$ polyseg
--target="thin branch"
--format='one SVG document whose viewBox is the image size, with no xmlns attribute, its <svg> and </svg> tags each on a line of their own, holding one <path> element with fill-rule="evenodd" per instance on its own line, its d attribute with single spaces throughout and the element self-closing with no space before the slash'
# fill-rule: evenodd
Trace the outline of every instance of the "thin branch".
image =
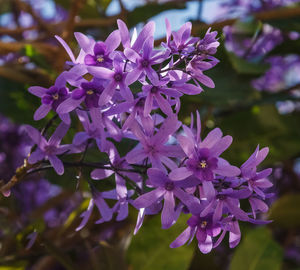
<svg viewBox="0 0 300 270">
<path fill-rule="evenodd" d="M 29 175 L 39 172 L 54 168 L 50 165 L 48 165 L 40 167 L 40 163 L 34 164 L 32 165 L 28 163 L 26 158 L 23 166 L 19 167 L 17 170 L 15 175 L 11 178 L 9 182 L 0 186 L 0 191 L 3 195 L 4 194 L 8 191 L 15 185 L 23 179 Z M 81 162 L 63 162 L 64 166 L 67 167 L 78 167 L 80 168 L 85 167 L 92 168 L 109 170 L 113 171 L 118 174 L 125 179 L 130 180 L 131 182 L 133 181 L 126 176 L 119 173 L 121 172 L 129 172 L 134 173 L 145 174 L 145 170 L 130 169 L 118 168 L 111 166 L 107 166 L 108 164 L 99 163 Z M 4 182 L 3 180 L 0 180 L 0 184 Z"/>
<path fill-rule="evenodd" d="M 63 162 L 63 163 L 65 167 L 85 167 L 90 168 L 101 169 L 110 170 L 116 172 L 127 172 L 144 174 L 144 171 L 140 170 L 132 169 L 128 169 L 118 168 L 111 166 L 106 166 L 110 164 L 106 163 L 99 163 L 81 162 L 82 161 L 76 162 L 65 162 L 67 161 Z M 46 170 L 54 168 L 49 164 L 44 166 L 36 168 L 32 170 L 28 171 L 26 176 L 29 175 Z"/>
<path fill-rule="evenodd" d="M 3 194 L 7 194 L 14 185 L 15 185 L 28 175 L 28 171 L 33 168 L 39 165 L 39 163 L 31 165 L 28 162 L 26 158 L 24 161 L 24 164 L 18 168 L 17 169 L 15 174 L 6 184 L 2 184 L 5 182 L 2 180 L 0 180 L 0 192 Z"/>
<path fill-rule="evenodd" d="M 51 53 L 51 55 L 54 54 L 56 54 L 58 50 L 57 46 L 46 43 L 40 42 L 36 42 L 32 40 L 26 40 L 28 41 L 16 42 L 0 42 L 0 54 L 6 54 L 12 52 L 18 52 L 22 49 L 27 45 L 29 44 L 42 54 Z M 1 32 L 0 34 L 1 36 Z"/>
</svg>

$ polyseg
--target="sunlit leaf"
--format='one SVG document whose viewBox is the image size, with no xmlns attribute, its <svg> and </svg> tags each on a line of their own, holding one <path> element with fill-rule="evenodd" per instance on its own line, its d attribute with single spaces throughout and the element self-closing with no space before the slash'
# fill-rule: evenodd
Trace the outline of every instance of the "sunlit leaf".
<svg viewBox="0 0 300 270">
<path fill-rule="evenodd" d="M 299 209 L 300 201 L 300 194 L 288 194 L 279 198 L 272 206 L 270 210 L 269 219 L 274 220 L 273 226 L 278 226 L 286 228 L 299 228 L 300 224 L 300 213 Z"/>
<path fill-rule="evenodd" d="M 283 257 L 283 253 L 282 249 L 279 244 L 274 241 L 270 232 L 267 228 L 261 227 L 247 233 L 241 243 L 237 248 L 233 256 L 230 266 L 230 270 L 264 270 L 268 269 L 277 270 L 281 269 L 281 266 Z"/>
<path fill-rule="evenodd" d="M 186 227 L 186 223 L 187 217 L 185 216 L 180 218 L 174 226 L 167 230 L 161 229 L 161 223 L 160 216 L 156 216 L 145 220 L 143 225 L 138 234 L 133 237 L 127 255 L 129 265 L 133 270 L 137 270 L 141 269 L 146 270 L 163 270 L 167 269 L 178 270 L 184 270 L 188 268 L 193 255 L 193 245 L 186 246 L 186 245 L 176 249 L 171 249 L 169 246 Z"/>
</svg>

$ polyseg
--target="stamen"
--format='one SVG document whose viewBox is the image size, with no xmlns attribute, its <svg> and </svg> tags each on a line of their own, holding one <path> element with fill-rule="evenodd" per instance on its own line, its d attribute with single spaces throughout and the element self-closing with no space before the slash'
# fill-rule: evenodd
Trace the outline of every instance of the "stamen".
<svg viewBox="0 0 300 270">
<path fill-rule="evenodd" d="M 207 221 L 202 221 L 200 225 L 200 226 L 203 230 L 207 225 Z"/>
<path fill-rule="evenodd" d="M 52 95 L 52 97 L 54 100 L 58 100 L 59 98 L 59 96 L 57 92 L 56 94 Z"/>
<path fill-rule="evenodd" d="M 94 91 L 93 90 L 89 90 L 85 92 L 89 95 L 95 94 L 94 93 Z"/>
<path fill-rule="evenodd" d="M 207 162 L 205 160 L 201 160 L 199 164 L 200 168 L 206 168 L 207 166 Z"/>
<path fill-rule="evenodd" d="M 98 57 L 97 55 L 97 62 L 102 63 L 104 60 L 103 55 L 99 55 Z"/>
</svg>

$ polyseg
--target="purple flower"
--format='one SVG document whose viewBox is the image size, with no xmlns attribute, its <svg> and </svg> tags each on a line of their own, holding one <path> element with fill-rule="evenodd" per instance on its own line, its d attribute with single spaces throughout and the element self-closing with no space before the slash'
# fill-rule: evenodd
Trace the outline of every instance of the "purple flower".
<svg viewBox="0 0 300 270">
<path fill-rule="evenodd" d="M 69 126 L 62 122 L 57 128 L 48 141 L 42 136 L 38 130 L 28 125 L 25 125 L 24 128 L 26 132 L 37 146 L 38 147 L 34 152 L 29 155 L 28 161 L 30 164 L 34 164 L 41 160 L 45 158 L 49 160 L 49 161 L 53 167 L 57 174 L 62 175 L 64 172 L 64 167 L 62 161 L 56 156 L 67 152 L 71 147 L 68 145 L 60 145 L 60 142 L 67 132 L 69 128 Z"/>
<path fill-rule="evenodd" d="M 144 116 L 146 116 L 150 114 L 152 110 L 154 101 L 157 103 L 159 108 L 167 115 L 172 115 L 173 111 L 170 103 L 170 98 L 179 98 L 182 94 L 178 91 L 167 87 L 168 80 L 162 80 L 152 85 L 145 85 L 142 87 L 144 93 L 146 97 L 144 109 Z M 163 97 L 162 94 L 166 96 L 166 98 Z"/>
<path fill-rule="evenodd" d="M 294 86 L 299 83 L 299 79 L 295 78 L 294 74 L 297 74 L 300 67 L 300 57 L 296 55 L 289 55 L 285 57 L 277 56 L 273 56 L 266 59 L 266 63 L 270 64 L 270 68 L 266 72 L 264 75 L 252 81 L 252 86 L 260 91 L 277 92 L 286 88 Z"/>
<path fill-rule="evenodd" d="M 187 71 L 193 79 L 197 80 L 201 83 L 210 88 L 214 88 L 215 86 L 215 85 L 212 79 L 204 74 L 203 75 L 203 71 L 199 68 L 199 58 L 197 57 L 196 57 L 191 60 L 191 62 L 187 65 L 186 69 Z M 212 66 L 212 65 L 207 62 L 202 61 L 202 59 L 200 59 L 202 68 L 204 64 L 206 69 L 213 67 Z"/>
<path fill-rule="evenodd" d="M 113 121 L 102 113 L 98 108 L 91 108 L 89 113 L 80 109 L 77 110 L 77 115 L 83 126 L 85 130 L 80 132 L 76 133 L 73 139 L 73 143 L 75 146 L 79 146 L 85 143 L 90 139 L 95 139 L 97 145 L 100 151 L 104 153 L 107 141 L 107 137 L 111 137 L 117 141 L 120 141 L 122 137 L 121 131 L 114 121 Z"/>
<path fill-rule="evenodd" d="M 249 202 L 252 210 L 253 218 L 256 219 L 256 214 L 257 212 L 261 212 L 266 213 L 269 209 L 268 205 L 260 199 L 257 198 L 253 196 L 249 198 Z"/>
<path fill-rule="evenodd" d="M 229 247 L 232 248 L 236 247 L 239 243 L 241 238 L 241 234 L 238 221 L 233 217 L 232 216 L 228 216 L 221 221 L 222 233 L 217 241 L 215 242 L 213 247 L 215 248 L 216 247 L 221 243 L 225 236 L 228 231 L 229 233 Z"/>
<path fill-rule="evenodd" d="M 113 213 L 117 213 L 116 221 L 121 221 L 128 217 L 128 210 L 129 204 L 133 203 L 132 202 L 132 199 L 130 198 L 134 193 L 134 191 L 132 190 L 128 190 L 128 192 L 121 197 L 120 196 L 115 189 L 109 191 L 105 191 L 101 193 L 102 197 L 108 199 L 117 200 L 117 201 L 113 207 L 112 210 Z M 97 221 L 96 220 L 96 224 L 99 224 L 104 222 L 105 220 L 102 218 Z"/>
<path fill-rule="evenodd" d="M 92 189 L 92 197 L 89 203 L 89 205 L 86 211 L 81 214 L 82 220 L 80 224 L 76 229 L 76 231 L 78 231 L 82 229 L 87 223 L 92 213 L 94 207 L 95 205 L 98 209 L 101 215 L 101 218 L 105 221 L 110 221 L 112 218 L 113 211 L 109 208 L 103 197 L 100 192 L 99 192 L 93 188 Z"/>
<path fill-rule="evenodd" d="M 167 44 L 163 44 L 164 46 L 169 48 L 170 49 L 172 53 L 178 53 L 184 55 L 186 55 L 190 53 L 195 49 L 194 45 L 199 39 L 200 38 L 191 37 L 191 32 L 192 24 L 189 22 L 185 23 L 177 32 L 171 32 L 171 27 L 169 22 L 166 18 L 167 38 Z M 173 39 L 170 38 L 173 37 Z"/>
<path fill-rule="evenodd" d="M 191 95 L 196 95 L 200 94 L 203 90 L 201 86 L 195 81 L 196 85 L 189 83 L 191 76 L 184 72 L 179 70 L 173 70 L 169 71 L 168 76 L 170 80 L 168 83 L 168 85 L 170 89 L 178 91 L 184 94 Z"/>
<path fill-rule="evenodd" d="M 101 125 L 97 125 L 93 120 L 90 122 L 89 116 L 87 112 L 79 109 L 77 111 L 76 109 L 77 115 L 85 131 L 81 131 L 76 133 L 73 139 L 73 143 L 74 145 L 79 146 L 86 143 L 90 139 L 95 139 L 98 147 L 100 150 L 103 149 L 104 145 L 105 137 L 106 137 L 104 133 L 104 127 Z M 93 116 L 94 114 L 91 113 Z"/>
<path fill-rule="evenodd" d="M 170 245 L 171 248 L 176 248 L 185 244 L 188 240 L 192 241 L 195 235 L 198 241 L 198 246 L 200 251 L 205 254 L 210 252 L 213 247 L 213 238 L 220 234 L 221 230 L 221 225 L 213 222 L 211 214 L 204 217 L 200 217 L 199 215 L 193 215 L 187 222 L 188 228 L 181 233 Z"/>
<path fill-rule="evenodd" d="M 122 45 L 123 45 L 124 49 L 129 48 L 130 48 L 139 53 L 142 48 L 144 43 L 146 39 L 153 36 L 155 29 L 155 23 L 152 21 L 148 22 L 143 28 L 139 34 L 135 39 L 130 40 L 130 35 L 128 29 L 126 25 L 122 20 L 118 19 L 117 22 L 120 33 Z"/>
<path fill-rule="evenodd" d="M 96 66 L 111 67 L 112 63 L 112 60 L 110 56 L 112 52 L 116 51 L 115 50 L 119 45 L 121 40 L 119 30 L 116 30 L 111 33 L 105 41 L 106 42 L 96 42 L 93 49 L 93 54 L 87 54 L 84 59 L 84 63 L 89 66 Z"/>
<path fill-rule="evenodd" d="M 79 32 L 75 32 L 74 35 L 81 49 L 76 59 L 72 51 L 65 41 L 63 39 L 56 35 L 55 38 L 59 41 L 66 51 L 69 56 L 71 60 L 71 62 L 68 62 L 68 64 L 73 65 L 84 64 L 84 60 L 85 56 L 89 53 L 92 53 L 95 42 L 94 40 L 89 38 L 85 35 Z"/>
<path fill-rule="evenodd" d="M 141 178 L 139 174 L 132 172 L 122 172 L 122 174 L 117 173 L 116 174 L 114 170 L 108 169 L 94 169 L 91 174 L 91 178 L 95 180 L 105 179 L 115 173 L 116 189 L 117 195 L 121 198 L 125 198 L 127 195 L 126 181 L 123 177 L 123 175 L 127 177 L 137 183 L 140 183 L 142 179 Z M 128 170 L 133 168 L 126 162 L 125 158 L 121 158 L 115 147 L 112 143 L 107 143 L 107 148 L 106 152 L 108 152 L 110 160 L 110 165 L 106 165 L 108 167 L 112 166 L 116 170 L 121 169 Z"/>
<path fill-rule="evenodd" d="M 88 71 L 96 78 L 105 79 L 109 81 L 108 85 L 106 87 L 100 96 L 99 101 L 99 106 L 104 105 L 111 100 L 114 95 L 116 88 L 119 87 L 121 94 L 125 100 L 129 101 L 133 101 L 133 95 L 125 80 L 128 73 L 124 73 L 124 64 L 123 60 L 120 55 L 116 55 L 113 60 L 113 64 L 114 70 L 111 70 L 103 67 L 93 66 L 88 67 Z"/>
<path fill-rule="evenodd" d="M 148 158 L 153 166 L 151 167 L 159 168 L 165 171 L 164 163 L 167 167 L 172 168 L 176 167 L 176 164 L 168 157 L 179 157 L 183 155 L 180 149 L 177 145 L 165 145 L 171 135 L 179 128 L 181 123 L 177 119 L 177 115 L 172 115 L 165 120 L 159 130 L 155 134 L 147 135 L 143 132 L 140 125 L 135 121 L 131 129 L 133 133 L 138 139 L 140 143 L 126 155 L 126 161 L 131 164 L 137 164 L 141 163 L 144 159 Z"/>
<path fill-rule="evenodd" d="M 178 136 L 178 140 L 181 147 L 185 153 L 187 158 L 185 166 L 174 169 L 170 174 L 170 178 L 174 180 L 182 180 L 189 176 L 194 175 L 202 182 L 205 181 L 212 181 L 216 174 L 223 176 L 236 176 L 240 174 L 240 170 L 236 167 L 229 164 L 226 160 L 219 157 L 219 155 L 229 147 L 232 141 L 232 137 L 228 136 L 222 137 L 222 133 L 220 129 L 215 127 L 202 142 L 200 137 L 201 127 L 199 114 L 197 111 L 197 132 L 195 136 L 192 130 L 186 126 L 183 126 L 185 132 L 187 136 Z"/>
<path fill-rule="evenodd" d="M 164 200 L 164 204 L 161 215 L 162 227 L 165 229 L 170 227 L 176 221 L 175 206 L 175 197 L 177 197 L 182 203 L 188 207 L 191 212 L 197 212 L 197 209 L 200 205 L 199 200 L 195 197 L 185 192 L 182 188 L 184 188 L 195 185 L 195 182 L 191 180 L 181 181 L 176 182 L 169 179 L 165 173 L 158 169 L 152 168 L 153 169 L 148 169 L 147 173 L 149 178 L 148 185 L 155 187 L 155 189 L 138 197 L 133 203 L 134 206 L 139 209 L 148 207 L 163 198 Z"/>
<path fill-rule="evenodd" d="M 261 1 L 245 0 L 228 0 L 226 1 L 221 3 L 221 6 L 225 7 L 230 10 L 226 11 L 230 14 L 234 12 L 238 12 L 238 13 L 241 17 L 241 13 L 244 15 L 252 13 L 261 11 L 268 10 L 284 6 L 287 6 L 299 1 L 300 0 L 265 0 Z"/>
<path fill-rule="evenodd" d="M 216 37 L 218 33 L 217 31 L 210 32 L 211 28 L 209 28 L 206 33 L 203 39 L 200 40 L 197 44 L 197 48 L 201 53 L 206 54 L 212 55 L 216 53 L 217 51 L 217 49 L 220 44 L 218 41 L 218 37 L 217 39 Z"/>
<path fill-rule="evenodd" d="M 142 125 L 146 130 L 147 133 L 151 133 L 154 127 L 153 126 L 153 121 L 150 115 L 148 115 L 144 116 L 144 110 L 146 97 L 142 95 L 139 96 L 141 97 L 136 98 L 134 101 L 130 102 L 123 102 L 111 107 L 111 108 L 103 114 L 108 115 L 120 115 L 125 112 L 129 112 L 128 116 L 124 122 L 122 128 L 123 131 L 127 131 L 125 130 L 132 128 L 132 126 L 136 120 L 136 119 L 141 121 Z"/>
<path fill-rule="evenodd" d="M 79 86 L 74 90 L 72 92 L 70 97 L 63 102 L 58 106 L 57 111 L 59 113 L 64 113 L 62 114 L 68 113 L 74 110 L 78 107 L 79 107 L 82 102 L 85 102 L 86 107 L 89 109 L 94 108 L 98 108 L 99 98 L 104 89 L 102 80 L 98 80 L 94 79 L 94 80 L 90 82 L 84 81 L 77 81 L 77 83 L 75 83 Z"/>
<path fill-rule="evenodd" d="M 209 203 L 207 205 L 202 211 L 200 216 L 203 217 L 210 213 L 213 213 L 212 217 L 214 222 L 220 221 L 223 215 L 228 213 L 233 216 L 237 219 L 245 221 L 249 220 L 247 213 L 240 208 L 240 204 L 239 200 L 247 198 L 251 195 L 251 191 L 247 188 L 242 188 L 239 190 L 235 190 L 231 188 L 226 189 L 222 189 L 221 191 L 215 193 L 215 197 L 211 198 Z"/>
<path fill-rule="evenodd" d="M 161 63 L 169 56 L 169 52 L 158 52 L 153 51 L 154 40 L 153 37 L 148 37 L 143 45 L 142 55 L 140 55 L 134 50 L 130 48 L 126 48 L 124 52 L 125 56 L 132 62 L 135 64 L 132 70 L 126 78 L 126 84 L 130 85 L 137 80 L 138 80 L 142 73 L 146 74 L 151 82 L 155 84 L 159 81 L 158 75 L 154 69 L 150 66 Z"/>
<path fill-rule="evenodd" d="M 259 172 L 257 172 L 257 167 L 266 157 L 269 151 L 268 147 L 262 148 L 264 149 L 259 150 L 259 146 L 258 145 L 256 149 L 254 152 L 249 158 L 241 167 L 241 177 L 247 181 L 248 182 L 248 186 L 251 191 L 253 191 L 259 196 L 264 199 L 266 195 L 263 190 L 273 186 L 273 184 L 266 178 L 272 173 L 272 169 L 270 168 L 264 170 Z"/>
<path fill-rule="evenodd" d="M 162 207 L 162 202 L 160 201 L 155 201 L 153 204 L 148 207 L 144 208 L 140 208 L 138 214 L 136 225 L 134 231 L 134 236 L 138 232 L 142 225 L 145 217 L 147 215 L 153 215 L 157 214 L 161 211 Z M 181 208 L 177 206 L 175 220 L 173 221 L 176 221 L 179 216 L 179 215 L 181 212 Z"/>
<path fill-rule="evenodd" d="M 48 89 L 38 86 L 33 86 L 28 89 L 30 93 L 41 98 L 42 105 L 36 110 L 34 116 L 34 120 L 39 120 L 45 117 L 49 112 L 52 108 L 55 112 L 59 105 L 63 102 L 69 97 L 69 93 L 68 88 L 64 85 L 66 85 L 66 77 L 69 72 L 63 72 L 56 80 L 54 86 L 52 86 Z M 68 114 L 63 113 L 59 113 L 60 118 L 67 124 L 70 124 L 70 118 Z"/>
</svg>

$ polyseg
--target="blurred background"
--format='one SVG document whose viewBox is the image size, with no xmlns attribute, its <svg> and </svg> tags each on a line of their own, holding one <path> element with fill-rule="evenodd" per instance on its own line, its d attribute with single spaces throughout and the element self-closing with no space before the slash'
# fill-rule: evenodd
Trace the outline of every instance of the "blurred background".
<svg viewBox="0 0 300 270">
<path fill-rule="evenodd" d="M 68 170 L 62 178 L 50 171 L 30 175 L 12 189 L 12 197 L 0 197 L 0 270 L 8 270 L 119 269 L 146 270 L 154 269 L 189 270 L 200 269 L 261 270 L 276 269 L 300 270 L 300 264 L 300 2 L 292 0 L 202 0 L 197 1 L 133 0 L 0 0 L 0 180 L 6 183 L 15 173 L 16 168 L 20 166 L 32 146 L 30 140 L 20 132 L 20 125 L 27 123 L 41 129 L 52 116 L 37 122 L 33 122 L 33 114 L 40 104 L 39 99 L 29 93 L 28 87 L 34 85 L 49 87 L 64 68 L 68 55 L 53 36 L 58 34 L 68 43 L 74 52 L 79 52 L 73 33 L 79 31 L 98 40 L 104 40 L 112 30 L 117 28 L 116 21 L 118 17 L 126 22 L 132 32 L 135 27 L 138 31 L 149 19 L 156 22 L 156 45 L 165 39 L 165 18 L 169 19 L 173 30 L 178 30 L 185 21 L 193 22 L 193 36 L 203 37 L 208 28 L 218 31 L 220 45 L 216 56 L 221 62 L 206 74 L 214 80 L 216 87 L 196 96 L 183 97 L 180 119 L 187 125 L 190 121 L 190 112 L 200 110 L 205 134 L 217 126 L 235 139 L 231 147 L 224 155 L 232 164 L 240 166 L 258 146 L 271 148 L 263 167 L 273 167 L 272 179 L 274 196 L 269 199 L 270 211 L 265 217 L 273 220 L 272 224 L 262 227 L 241 224 L 242 240 L 238 247 L 231 251 L 226 240 L 208 255 L 201 254 L 195 243 L 173 250 L 168 246 L 185 227 L 186 218 L 180 219 L 176 225 L 166 231 L 160 229 L 160 216 L 148 217 L 137 236 L 132 236 L 138 211 L 131 209 L 127 221 L 95 225 L 94 221 L 99 218 L 95 212 L 86 227 L 79 232 L 74 231 L 80 222 L 80 214 L 87 208 L 89 195 L 85 185 L 78 185 L 75 170 Z"/>
</svg>

